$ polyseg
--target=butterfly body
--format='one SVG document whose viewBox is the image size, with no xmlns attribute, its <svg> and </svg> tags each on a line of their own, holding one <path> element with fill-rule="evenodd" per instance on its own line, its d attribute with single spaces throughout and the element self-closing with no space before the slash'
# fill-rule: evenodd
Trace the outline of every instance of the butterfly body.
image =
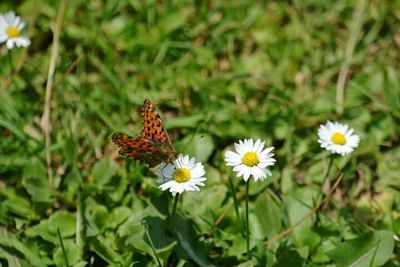
<svg viewBox="0 0 400 267">
<path fill-rule="evenodd" d="M 117 132 L 112 134 L 112 141 L 119 149 L 119 154 L 122 156 L 129 157 L 142 162 L 152 167 L 166 161 L 171 162 L 176 158 L 176 153 L 173 147 L 166 130 L 163 125 L 160 117 L 151 101 L 147 98 L 144 102 L 142 109 L 143 127 L 142 131 L 138 138 L 132 137 L 123 133 Z"/>
</svg>

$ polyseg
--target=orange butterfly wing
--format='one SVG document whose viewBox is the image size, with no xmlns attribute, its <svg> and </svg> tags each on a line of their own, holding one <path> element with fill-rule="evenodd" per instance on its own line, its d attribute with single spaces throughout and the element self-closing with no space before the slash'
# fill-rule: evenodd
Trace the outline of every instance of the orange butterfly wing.
<svg viewBox="0 0 400 267">
<path fill-rule="evenodd" d="M 172 144 L 159 116 L 150 100 L 146 99 L 144 102 L 142 109 L 143 127 L 142 131 L 138 138 L 134 138 L 128 135 L 119 132 L 113 133 L 112 138 L 113 143 L 119 148 L 119 153 L 121 156 L 130 157 L 140 161 L 153 167 L 164 161 L 171 161 L 175 156 L 175 152 L 172 146 Z"/>
<path fill-rule="evenodd" d="M 163 125 L 160 117 L 151 101 L 147 98 L 144 102 L 142 109 L 143 129 L 139 137 L 140 138 L 144 138 L 160 144 L 171 144 L 167 133 Z"/>
</svg>

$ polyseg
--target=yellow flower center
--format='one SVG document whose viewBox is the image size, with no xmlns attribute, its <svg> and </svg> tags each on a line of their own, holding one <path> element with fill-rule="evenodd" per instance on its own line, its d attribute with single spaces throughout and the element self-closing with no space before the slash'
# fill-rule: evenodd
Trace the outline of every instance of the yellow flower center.
<svg viewBox="0 0 400 267">
<path fill-rule="evenodd" d="M 247 152 L 242 158 L 242 163 L 248 166 L 252 167 L 259 164 L 260 161 L 258 155 L 254 152 Z"/>
<path fill-rule="evenodd" d="M 343 134 L 339 132 L 335 132 L 331 137 L 331 140 L 334 144 L 343 145 L 346 143 L 346 138 Z"/>
<path fill-rule="evenodd" d="M 11 38 L 20 36 L 20 31 L 17 27 L 13 26 L 9 26 L 6 30 L 6 35 L 7 33 L 8 37 L 12 37 Z"/>
<path fill-rule="evenodd" d="M 184 182 L 187 182 L 190 178 L 190 171 L 188 169 L 184 168 L 179 168 L 175 170 L 173 174 L 173 177 L 175 181 L 180 183 Z"/>
</svg>

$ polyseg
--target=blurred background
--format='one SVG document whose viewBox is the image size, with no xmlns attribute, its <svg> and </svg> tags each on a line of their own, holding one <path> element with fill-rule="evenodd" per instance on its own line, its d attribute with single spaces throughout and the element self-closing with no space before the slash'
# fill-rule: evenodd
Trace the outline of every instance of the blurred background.
<svg viewBox="0 0 400 267">
<path fill-rule="evenodd" d="M 400 1 L 359 0 L 355 1 L 145 1 L 135 0 L 85 1 L 81 0 L 59 1 L 0 1 L 0 12 L 15 11 L 26 24 L 24 33 L 33 43 L 26 49 L 7 49 L 4 44 L 0 48 L 0 244 L 0 266 L 63 265 L 63 252 L 59 239 L 63 237 L 71 266 L 129 266 L 136 261 L 139 267 L 155 264 L 149 242 L 150 238 L 167 266 L 235 266 L 242 264 L 271 267 L 285 251 L 307 266 L 326 266 L 333 263 L 326 253 L 343 240 L 356 237 L 370 231 L 385 230 L 400 235 L 400 151 L 399 147 L 400 97 L 399 64 L 400 28 Z M 135 160 L 120 158 L 110 140 L 111 133 L 118 130 L 136 137 L 142 126 L 140 110 L 145 97 L 156 105 L 177 150 L 195 157 L 206 165 L 208 181 L 201 192 L 184 195 L 180 204 L 182 225 L 194 227 L 178 243 L 166 235 L 162 220 L 166 217 L 169 194 L 162 194 L 153 173 Z M 251 227 L 255 260 L 246 264 L 244 243 L 232 204 L 227 177 L 232 174 L 223 164 L 223 150 L 241 138 L 259 138 L 275 148 L 277 163 L 272 169 L 273 175 L 265 181 L 251 185 Z M 330 177 L 332 184 L 339 173 L 343 173 L 343 180 L 332 196 L 333 200 L 289 234 L 265 246 L 264 242 L 295 223 L 310 211 L 320 197 L 323 176 L 328 167 L 329 153 L 320 148 L 317 141 L 317 128 L 328 120 L 345 122 L 361 136 L 361 145 L 349 156 L 335 158 Z M 46 86 L 57 19 L 61 22 L 50 106 L 51 139 L 47 149 L 41 121 L 45 107 Z M 240 201 L 243 197 L 244 187 L 241 179 L 234 179 Z M 398 264 L 398 241 L 387 264 Z M 188 251 L 182 240 L 192 240 Z M 142 218 L 147 218 L 148 229 L 143 224 Z"/>
</svg>

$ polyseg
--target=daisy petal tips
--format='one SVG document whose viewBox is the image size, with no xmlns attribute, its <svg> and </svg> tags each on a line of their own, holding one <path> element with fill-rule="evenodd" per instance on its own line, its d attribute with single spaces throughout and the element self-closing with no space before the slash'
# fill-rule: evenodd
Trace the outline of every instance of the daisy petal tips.
<svg viewBox="0 0 400 267">
<path fill-rule="evenodd" d="M 204 167 L 201 162 L 196 162 L 194 157 L 190 159 L 188 155 L 184 156 L 181 153 L 173 162 L 160 167 L 157 171 L 157 176 L 165 180 L 166 181 L 159 186 L 163 191 L 168 190 L 172 193 L 174 197 L 177 193 L 181 194 L 185 191 L 200 191 L 199 186 L 204 186 L 204 182 L 206 181 L 205 175 L 205 171 Z"/>
<path fill-rule="evenodd" d="M 325 124 L 320 126 L 318 130 L 318 141 L 321 147 L 333 153 L 339 154 L 342 156 L 349 154 L 357 147 L 360 141 L 360 137 L 356 134 L 354 134 L 354 130 L 348 127 L 348 125 L 343 124 L 336 122 L 331 122 L 329 121 Z"/>
<path fill-rule="evenodd" d="M 246 139 L 238 141 L 240 143 L 235 143 L 235 152 L 231 151 L 226 152 L 224 158 L 227 166 L 231 166 L 236 173 L 237 177 L 242 177 L 246 183 L 252 175 L 255 181 L 263 180 L 272 175 L 271 171 L 267 167 L 275 165 L 276 160 L 273 158 L 274 154 L 270 152 L 275 148 L 269 147 L 264 149 L 264 143 L 258 138 L 254 143 L 253 139 Z"/>
<path fill-rule="evenodd" d="M 21 21 L 20 17 L 15 15 L 14 11 L 11 11 L 4 14 L 0 14 L 0 43 L 5 42 L 8 49 L 12 49 L 14 46 L 19 47 L 27 47 L 32 43 L 28 38 L 21 35 L 23 29 L 26 24 L 22 21 Z"/>
</svg>

